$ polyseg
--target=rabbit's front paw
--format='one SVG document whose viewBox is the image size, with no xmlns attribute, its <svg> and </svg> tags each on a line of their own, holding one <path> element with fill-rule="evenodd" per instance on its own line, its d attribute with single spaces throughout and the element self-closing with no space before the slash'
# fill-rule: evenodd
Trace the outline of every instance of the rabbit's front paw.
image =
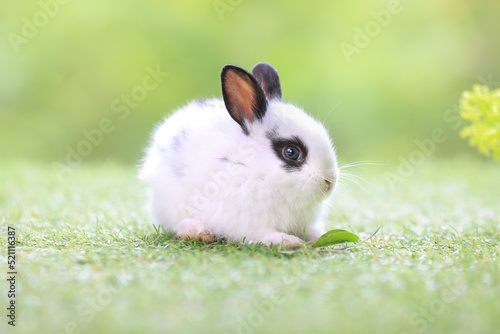
<svg viewBox="0 0 500 334">
<path fill-rule="evenodd" d="M 311 227 L 306 230 L 306 238 L 308 242 L 316 242 L 326 231 L 323 229 L 321 228 L 317 228 Z"/>
<path fill-rule="evenodd" d="M 264 244 L 270 245 L 273 244 L 277 245 L 281 244 L 287 247 L 296 248 L 301 246 L 305 243 L 301 239 L 295 236 L 284 233 L 278 232 L 274 232 L 264 236 L 261 240 Z"/>
<path fill-rule="evenodd" d="M 194 219 L 187 218 L 182 220 L 175 228 L 174 231 L 177 237 L 186 240 L 195 240 L 200 241 L 205 243 L 209 243 L 214 242 L 215 239 L 211 231 L 207 229 L 201 221 Z"/>
</svg>

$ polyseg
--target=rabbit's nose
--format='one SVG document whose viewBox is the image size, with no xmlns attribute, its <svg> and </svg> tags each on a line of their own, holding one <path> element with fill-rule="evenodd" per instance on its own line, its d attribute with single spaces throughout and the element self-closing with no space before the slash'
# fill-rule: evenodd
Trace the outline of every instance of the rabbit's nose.
<svg viewBox="0 0 500 334">
<path fill-rule="evenodd" d="M 328 191 L 332 188 L 331 185 L 332 182 L 330 180 L 326 179 L 324 179 L 324 180 L 327 185 L 327 191 Z"/>
</svg>

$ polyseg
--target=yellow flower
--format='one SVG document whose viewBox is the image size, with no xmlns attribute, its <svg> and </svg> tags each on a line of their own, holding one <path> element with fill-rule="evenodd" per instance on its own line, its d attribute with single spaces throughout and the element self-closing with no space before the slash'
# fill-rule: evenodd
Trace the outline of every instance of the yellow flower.
<svg viewBox="0 0 500 334">
<path fill-rule="evenodd" d="M 500 162 L 500 89 L 490 91 L 487 86 L 474 85 L 471 92 L 467 91 L 463 93 L 460 102 L 461 111 L 460 114 L 462 118 L 472 123 L 463 129 L 460 134 L 462 138 L 468 138 L 470 146 L 476 146 L 481 154 L 492 157 Z"/>
</svg>

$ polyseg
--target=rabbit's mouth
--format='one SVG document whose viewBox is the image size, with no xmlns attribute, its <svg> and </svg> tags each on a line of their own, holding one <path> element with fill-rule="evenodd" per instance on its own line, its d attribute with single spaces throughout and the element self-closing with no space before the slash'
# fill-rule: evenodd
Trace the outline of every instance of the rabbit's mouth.
<svg viewBox="0 0 500 334">
<path fill-rule="evenodd" d="M 321 191 L 325 193 L 325 195 L 329 195 L 335 188 L 337 183 L 338 177 L 337 179 L 336 173 L 332 172 L 332 169 L 329 169 L 324 172 L 323 173 L 318 175 L 322 179 L 318 180 L 320 181 L 320 187 Z"/>
<path fill-rule="evenodd" d="M 331 180 L 327 179 L 324 179 L 324 180 L 326 184 L 326 191 L 327 193 L 333 190 L 334 186 L 334 184 L 333 186 Z"/>
<path fill-rule="evenodd" d="M 325 185 L 324 186 L 324 192 L 325 196 L 329 196 L 335 189 L 337 185 L 337 181 L 336 180 L 326 179 L 324 181 Z"/>
<path fill-rule="evenodd" d="M 316 183 L 314 193 L 312 201 L 316 203 L 318 203 L 318 201 L 322 201 L 329 197 L 332 193 L 336 187 L 337 183 L 335 179 L 325 178 L 324 179 L 323 177 L 316 181 Z"/>
</svg>

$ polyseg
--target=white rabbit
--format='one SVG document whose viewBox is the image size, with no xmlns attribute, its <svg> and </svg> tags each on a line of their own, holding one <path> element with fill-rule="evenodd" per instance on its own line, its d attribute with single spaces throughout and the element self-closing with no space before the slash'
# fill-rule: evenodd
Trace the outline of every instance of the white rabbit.
<svg viewBox="0 0 500 334">
<path fill-rule="evenodd" d="M 321 216 L 325 201 L 333 191 L 339 175 L 335 152 L 328 134 L 323 125 L 298 108 L 282 101 L 280 82 L 276 69 L 267 63 L 259 63 L 253 69 L 253 75 L 241 68 L 233 65 L 225 65 L 221 74 L 223 100 L 219 99 L 192 102 L 169 116 L 155 131 L 141 168 L 140 178 L 148 184 L 153 218 L 167 230 L 182 238 L 210 242 L 219 237 L 237 241 L 294 246 L 300 245 L 304 239 L 315 240 L 326 231 Z"/>
</svg>

